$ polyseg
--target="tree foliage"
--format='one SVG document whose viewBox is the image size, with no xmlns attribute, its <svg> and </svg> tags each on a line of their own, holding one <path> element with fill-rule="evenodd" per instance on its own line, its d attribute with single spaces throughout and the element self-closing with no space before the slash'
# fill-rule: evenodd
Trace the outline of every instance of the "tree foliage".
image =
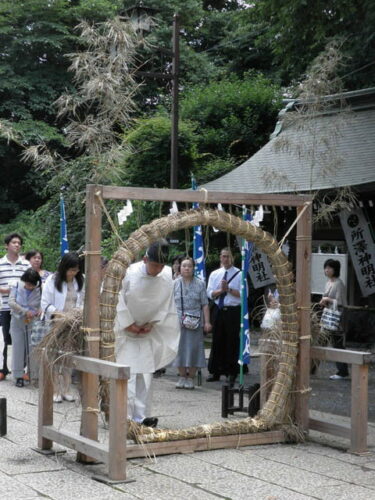
<svg viewBox="0 0 375 500">
<path fill-rule="evenodd" d="M 132 130 L 124 136 L 124 142 L 130 146 L 130 151 L 126 154 L 122 168 L 122 175 L 121 182 L 126 185 L 156 187 L 168 187 L 170 183 L 171 131 L 171 119 L 163 113 L 152 117 L 137 120 Z M 190 185 L 190 173 L 194 171 L 195 162 L 198 158 L 197 151 L 197 139 L 194 125 L 185 120 L 179 123 L 179 142 L 178 171 L 179 187 Z"/>
<path fill-rule="evenodd" d="M 0 196 L 0 222 L 8 222 L 24 209 L 32 220 L 33 235 L 41 223 L 41 242 L 45 231 L 55 231 L 58 224 L 57 206 L 60 187 L 67 186 L 69 229 L 76 247 L 83 242 L 83 221 L 82 198 L 86 183 L 95 182 L 164 187 L 169 186 L 170 144 L 170 81 L 145 78 L 122 71 L 129 85 L 123 93 L 110 93 L 123 84 L 123 79 L 110 81 L 106 76 L 116 64 L 108 51 L 98 65 L 95 38 L 87 45 L 78 24 L 92 34 L 92 25 L 126 14 L 126 9 L 134 5 L 134 0 L 21 0 L 17 1 L 3 0 L 0 5 L 0 151 L 3 184 Z M 144 71 L 171 72 L 171 46 L 173 14 L 180 14 L 180 92 L 179 187 L 188 186 L 191 170 L 201 183 L 222 175 L 256 152 L 267 140 L 274 126 L 276 113 L 280 107 L 281 84 L 288 95 L 294 95 L 294 85 L 309 76 L 311 62 L 322 52 L 328 41 L 336 40 L 344 57 L 335 70 L 347 90 L 372 86 L 375 77 L 374 42 L 375 3 L 368 0 L 334 0 L 310 2 L 306 0 L 256 0 L 252 3 L 239 0 L 149 0 L 145 3 L 153 9 L 154 26 L 150 33 L 144 33 L 147 42 L 136 47 L 136 65 Z M 38 168 L 20 159 L 24 148 L 30 148 L 29 160 L 37 158 Z M 56 100 L 68 113 L 57 121 Z M 67 71 L 73 60 L 81 75 Z M 112 112 L 103 115 L 103 97 Z M 138 106 L 131 105 L 124 120 L 124 101 Z M 23 214 L 14 222 L 24 228 Z M 97 74 L 91 79 L 88 69 L 97 68 Z M 8 125 L 14 140 L 9 140 Z"/>
<path fill-rule="evenodd" d="M 267 79 L 259 75 L 246 74 L 243 80 L 237 78 L 225 79 L 203 86 L 194 87 L 186 92 L 181 102 L 181 118 L 189 119 L 197 123 L 198 145 L 199 152 L 222 158 L 231 158 L 237 162 L 246 159 L 264 145 L 273 129 L 277 112 L 280 108 L 280 90 Z"/>
<path fill-rule="evenodd" d="M 256 45 L 263 50 L 270 50 L 272 54 L 272 63 L 275 73 L 279 75 L 283 83 L 288 85 L 291 81 L 301 79 L 306 70 L 313 60 L 324 48 L 329 41 L 339 37 L 342 41 L 342 50 L 347 59 L 346 67 L 341 68 L 339 75 L 344 79 L 345 87 L 351 89 L 367 87 L 373 84 L 375 73 L 375 66 L 373 57 L 375 46 L 374 24 L 375 20 L 375 3 L 370 0 L 359 0 L 354 2 L 350 0 L 317 0 L 312 2 L 307 0 L 286 0 L 281 3 L 276 0 L 256 0 L 253 9 L 249 9 L 248 14 L 250 18 L 261 23 L 264 30 L 256 40 Z"/>
</svg>

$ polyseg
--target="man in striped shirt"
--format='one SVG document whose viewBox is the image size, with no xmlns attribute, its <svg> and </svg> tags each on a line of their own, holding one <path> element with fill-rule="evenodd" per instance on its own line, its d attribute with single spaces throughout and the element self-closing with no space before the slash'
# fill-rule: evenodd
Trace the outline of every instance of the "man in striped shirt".
<svg viewBox="0 0 375 500">
<path fill-rule="evenodd" d="M 5 379 L 9 371 L 7 364 L 7 358 L 8 346 L 11 345 L 10 326 L 11 315 L 8 303 L 9 295 L 11 287 L 15 286 L 26 269 L 30 266 L 29 262 L 20 257 L 20 253 L 23 241 L 22 237 L 17 233 L 13 233 L 6 236 L 4 240 L 5 246 L 7 252 L 4 257 L 0 259 L 0 291 L 2 299 L 1 322 L 4 340 L 3 359 L 2 367 L 0 364 L 0 381 Z"/>
</svg>

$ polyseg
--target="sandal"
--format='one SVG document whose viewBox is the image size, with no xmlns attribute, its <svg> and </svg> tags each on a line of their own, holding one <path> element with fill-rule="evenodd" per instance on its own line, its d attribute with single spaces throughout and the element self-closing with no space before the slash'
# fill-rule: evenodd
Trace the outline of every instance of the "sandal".
<svg viewBox="0 0 375 500">
<path fill-rule="evenodd" d="M 16 382 L 15 386 L 16 384 L 16 387 L 24 387 L 24 380 L 21 378 L 17 378 Z"/>
</svg>

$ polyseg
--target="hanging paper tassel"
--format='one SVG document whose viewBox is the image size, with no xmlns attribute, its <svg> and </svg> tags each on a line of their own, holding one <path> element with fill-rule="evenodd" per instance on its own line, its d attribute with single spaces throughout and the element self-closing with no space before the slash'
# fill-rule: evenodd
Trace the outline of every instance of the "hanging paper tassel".
<svg viewBox="0 0 375 500">
<path fill-rule="evenodd" d="M 118 219 L 119 225 L 122 225 L 133 212 L 133 208 L 132 205 L 131 200 L 127 200 L 127 202 L 125 206 L 119 211 L 117 215 Z"/>
<path fill-rule="evenodd" d="M 221 203 L 218 203 L 217 208 L 217 210 L 221 211 L 225 211 L 224 210 Z M 212 227 L 214 232 L 219 232 L 220 230 L 215 227 Z"/>
<path fill-rule="evenodd" d="M 263 221 L 264 213 L 263 207 L 264 206 L 260 205 L 258 210 L 256 211 L 254 216 L 250 222 L 252 224 L 258 227 L 259 227 L 260 223 L 261 222 Z"/>
<path fill-rule="evenodd" d="M 172 203 L 172 207 L 169 209 L 170 215 L 177 213 L 178 213 L 178 207 L 176 202 L 174 200 Z"/>
</svg>

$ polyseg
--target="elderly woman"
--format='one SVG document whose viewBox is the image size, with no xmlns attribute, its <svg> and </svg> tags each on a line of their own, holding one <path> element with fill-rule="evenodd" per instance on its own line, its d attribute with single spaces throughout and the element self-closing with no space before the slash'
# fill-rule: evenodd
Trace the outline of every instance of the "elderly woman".
<svg viewBox="0 0 375 500">
<path fill-rule="evenodd" d="M 334 311 L 342 311 L 343 307 L 347 305 L 345 285 L 339 277 L 340 275 L 340 264 L 339 260 L 329 259 L 324 262 L 324 273 L 328 279 L 320 304 L 322 306 L 333 310 Z M 345 349 L 345 334 L 340 323 L 337 329 L 333 331 L 325 329 L 323 324 L 321 327 L 327 338 L 331 337 L 333 348 Z M 338 380 L 347 378 L 349 375 L 347 363 L 336 363 L 337 373 L 330 376 L 330 380 Z"/>
<path fill-rule="evenodd" d="M 51 273 L 51 272 L 46 270 L 42 268 L 44 259 L 43 253 L 41 251 L 35 250 L 31 250 L 26 253 L 25 258 L 26 260 L 30 262 L 31 267 L 40 275 L 43 284 L 45 282 L 47 278 Z"/>
<path fill-rule="evenodd" d="M 198 278 L 194 277 L 194 262 L 189 256 L 182 259 L 180 266 L 180 276 L 174 281 L 174 296 L 181 327 L 181 333 L 178 352 L 177 356 L 173 363 L 173 367 L 178 367 L 179 375 L 179 379 L 176 385 L 177 389 L 194 389 L 194 379 L 197 368 L 202 368 L 206 366 L 204 351 L 203 332 L 208 333 L 211 329 L 208 301 L 204 282 Z"/>
</svg>

